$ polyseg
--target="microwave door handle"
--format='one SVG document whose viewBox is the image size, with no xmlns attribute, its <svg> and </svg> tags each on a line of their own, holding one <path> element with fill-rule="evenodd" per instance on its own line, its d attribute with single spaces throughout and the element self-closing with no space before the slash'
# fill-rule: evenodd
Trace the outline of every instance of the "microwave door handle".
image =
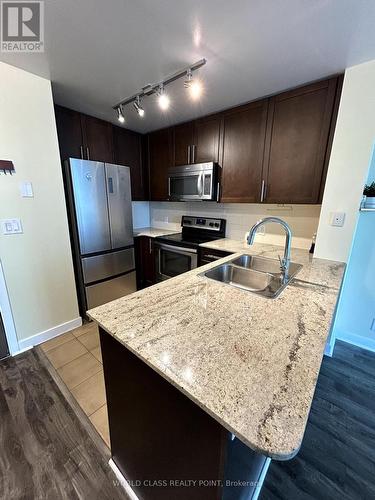
<svg viewBox="0 0 375 500">
<path fill-rule="evenodd" d="M 201 197 L 203 196 L 203 180 L 204 174 L 202 173 L 200 173 L 198 177 L 197 184 L 198 195 Z"/>
</svg>

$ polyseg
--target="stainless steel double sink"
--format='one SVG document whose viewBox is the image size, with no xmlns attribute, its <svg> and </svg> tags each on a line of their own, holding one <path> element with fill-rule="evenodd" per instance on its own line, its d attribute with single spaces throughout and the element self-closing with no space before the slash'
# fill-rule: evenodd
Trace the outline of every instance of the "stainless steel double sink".
<svg viewBox="0 0 375 500">
<path fill-rule="evenodd" d="M 301 264 L 290 262 L 288 276 L 282 272 L 279 260 L 245 254 L 241 256 L 228 261 L 209 270 L 198 275 L 260 295 L 267 298 L 276 298 L 287 285 L 290 281 L 302 268 Z"/>
</svg>

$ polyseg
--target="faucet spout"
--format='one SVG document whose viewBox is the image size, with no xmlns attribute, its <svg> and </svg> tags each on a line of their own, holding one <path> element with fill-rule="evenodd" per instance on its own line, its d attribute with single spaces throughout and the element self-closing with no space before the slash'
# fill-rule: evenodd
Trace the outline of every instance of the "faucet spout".
<svg viewBox="0 0 375 500">
<path fill-rule="evenodd" d="M 290 259 L 291 245 L 292 233 L 290 228 L 288 224 L 280 218 L 276 217 L 267 217 L 257 221 L 250 230 L 247 241 L 250 246 L 254 243 L 256 233 L 260 226 L 264 225 L 268 223 L 278 223 L 285 229 L 286 237 L 284 251 L 284 255 L 283 259 L 280 259 L 280 264 L 281 270 L 284 275 L 284 279 L 288 278 L 289 270 Z"/>
</svg>

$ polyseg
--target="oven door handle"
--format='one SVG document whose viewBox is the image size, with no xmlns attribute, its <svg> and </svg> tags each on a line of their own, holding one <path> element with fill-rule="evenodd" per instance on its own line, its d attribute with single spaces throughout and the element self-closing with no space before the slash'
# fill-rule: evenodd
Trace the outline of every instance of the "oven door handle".
<svg viewBox="0 0 375 500">
<path fill-rule="evenodd" d="M 181 253 L 196 254 L 197 252 L 197 250 L 192 248 L 188 248 L 172 245 L 163 244 L 159 243 L 156 243 L 156 244 L 160 250 L 161 249 L 171 250 L 177 253 Z"/>
</svg>

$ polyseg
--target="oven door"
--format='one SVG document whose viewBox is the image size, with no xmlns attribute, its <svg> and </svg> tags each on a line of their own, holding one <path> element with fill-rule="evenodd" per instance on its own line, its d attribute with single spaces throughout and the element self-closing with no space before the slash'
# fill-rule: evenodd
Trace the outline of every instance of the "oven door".
<svg viewBox="0 0 375 500">
<path fill-rule="evenodd" d="M 156 281 L 159 282 L 181 274 L 197 267 L 197 249 L 185 248 L 159 243 L 155 243 L 156 259 Z"/>
</svg>

